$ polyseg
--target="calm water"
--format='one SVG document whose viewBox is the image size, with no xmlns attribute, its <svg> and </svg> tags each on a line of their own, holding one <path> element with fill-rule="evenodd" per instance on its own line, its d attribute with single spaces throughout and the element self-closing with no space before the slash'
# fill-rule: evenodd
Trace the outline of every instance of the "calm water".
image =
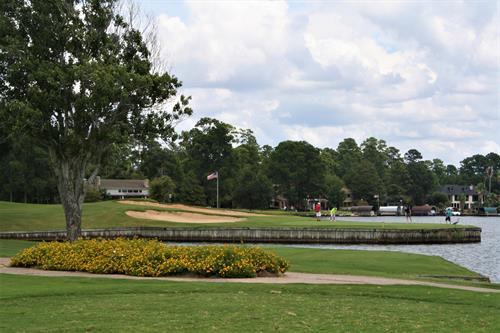
<svg viewBox="0 0 500 333">
<path fill-rule="evenodd" d="M 440 245 L 292 245 L 299 247 L 306 247 L 336 249 L 384 250 L 389 251 L 396 251 L 430 255 L 436 255 L 486 276 L 493 282 L 500 283 L 500 217 L 452 217 L 453 223 L 458 218 L 460 224 L 472 225 L 477 226 L 482 228 L 481 243 Z M 405 216 L 401 217 L 342 217 L 341 220 L 350 221 L 377 222 L 405 222 Z M 413 217 L 413 222 L 420 223 L 444 223 L 444 216 L 438 216 L 434 217 Z"/>
<path fill-rule="evenodd" d="M 437 245 L 331 245 L 295 244 L 291 245 L 277 244 L 257 244 L 261 246 L 284 246 L 310 248 L 343 249 L 362 250 L 395 251 L 429 255 L 436 255 L 488 277 L 493 282 L 500 283 L 500 217 L 452 217 L 452 222 L 459 220 L 459 224 L 477 226 L 482 228 L 481 243 Z M 400 223 L 405 221 L 405 217 L 386 217 L 344 217 L 338 220 L 351 221 Z M 421 217 L 417 216 L 412 218 L 414 223 L 440 223 L 444 224 L 444 216 L 428 217 Z M 203 245 L 203 243 L 178 243 L 185 245 Z"/>
</svg>

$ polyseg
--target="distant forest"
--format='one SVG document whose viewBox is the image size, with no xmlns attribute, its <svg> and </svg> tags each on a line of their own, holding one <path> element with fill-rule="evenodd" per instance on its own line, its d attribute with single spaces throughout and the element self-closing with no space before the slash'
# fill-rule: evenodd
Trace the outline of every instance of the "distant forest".
<svg viewBox="0 0 500 333">
<path fill-rule="evenodd" d="M 356 203 L 377 204 L 377 195 L 383 205 L 401 201 L 410 204 L 435 203 L 442 199 L 442 194 L 436 193 L 440 186 L 449 184 L 472 185 L 486 196 L 489 205 L 497 205 L 500 192 L 500 156 L 494 152 L 484 155 L 477 154 L 466 158 L 460 162 L 460 166 L 446 165 L 441 159 L 425 160 L 415 148 L 403 153 L 383 140 L 371 137 L 358 144 L 353 138 L 346 138 L 335 148 L 319 149 L 304 141 L 284 141 L 273 147 L 266 145 L 260 146 L 251 130 L 241 129 L 212 118 L 202 118 L 191 130 L 180 133 L 167 143 L 152 141 L 144 146 L 132 141 L 126 144 L 114 145 L 107 151 L 100 174 L 101 178 L 130 179 L 150 179 L 152 186 L 167 186 L 170 193 L 168 200 L 201 205 L 214 205 L 216 198 L 216 181 L 207 181 L 207 174 L 218 170 L 220 177 L 220 202 L 222 207 L 247 208 L 267 208 L 273 197 L 280 195 L 297 207 L 302 207 L 305 198 L 327 198 L 331 205 L 341 206 L 345 195 L 341 188 L 346 187 L 351 190 Z M 47 150 L 28 137 L 16 137 L 16 140 L 0 143 L 0 200 L 35 203 L 59 203 L 55 177 L 50 166 Z M 88 194 L 89 200 L 96 196 Z"/>
</svg>

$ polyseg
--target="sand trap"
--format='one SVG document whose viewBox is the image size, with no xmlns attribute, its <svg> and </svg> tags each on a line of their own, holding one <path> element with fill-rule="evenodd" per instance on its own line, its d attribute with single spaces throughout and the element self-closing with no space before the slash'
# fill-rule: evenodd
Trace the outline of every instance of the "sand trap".
<svg viewBox="0 0 500 333">
<path fill-rule="evenodd" d="M 208 215 L 192 213 L 184 212 L 172 212 L 160 211 L 148 210 L 144 212 L 134 211 L 127 211 L 126 214 L 131 217 L 145 219 L 157 220 L 173 222 L 190 223 L 215 223 L 238 222 L 246 219 L 242 218 L 224 216 Z"/>
<path fill-rule="evenodd" d="M 119 203 L 125 204 L 145 206 L 166 208 L 183 210 L 188 211 L 204 213 L 217 215 L 240 216 L 267 216 L 263 214 L 249 213 L 230 210 L 211 208 L 206 208 L 196 207 L 180 204 L 163 204 L 151 202 L 143 201 L 120 200 Z"/>
</svg>

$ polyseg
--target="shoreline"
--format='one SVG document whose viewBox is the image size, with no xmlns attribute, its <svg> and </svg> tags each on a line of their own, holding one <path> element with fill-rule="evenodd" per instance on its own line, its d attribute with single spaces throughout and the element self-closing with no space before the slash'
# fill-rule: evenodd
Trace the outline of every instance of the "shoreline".
<svg viewBox="0 0 500 333">
<path fill-rule="evenodd" d="M 481 227 L 472 227 L 423 229 L 369 228 L 311 228 L 295 227 L 291 228 L 233 227 L 140 227 L 93 229 L 82 230 L 82 238 L 132 238 L 136 237 L 157 239 L 162 241 L 183 242 L 269 243 L 284 244 L 417 244 L 447 244 L 476 243 L 481 242 Z M 0 232 L 0 239 L 10 239 L 44 241 L 66 240 L 66 231 L 58 230 L 58 231 Z"/>
</svg>

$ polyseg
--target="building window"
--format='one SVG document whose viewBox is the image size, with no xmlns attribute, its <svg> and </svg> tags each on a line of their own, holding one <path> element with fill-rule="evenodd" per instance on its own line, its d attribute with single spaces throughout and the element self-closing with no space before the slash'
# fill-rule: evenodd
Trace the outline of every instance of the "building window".
<svg viewBox="0 0 500 333">
<path fill-rule="evenodd" d="M 473 199 L 471 200 L 475 202 L 479 200 L 479 196 L 477 195 L 473 195 L 472 197 Z"/>
</svg>

